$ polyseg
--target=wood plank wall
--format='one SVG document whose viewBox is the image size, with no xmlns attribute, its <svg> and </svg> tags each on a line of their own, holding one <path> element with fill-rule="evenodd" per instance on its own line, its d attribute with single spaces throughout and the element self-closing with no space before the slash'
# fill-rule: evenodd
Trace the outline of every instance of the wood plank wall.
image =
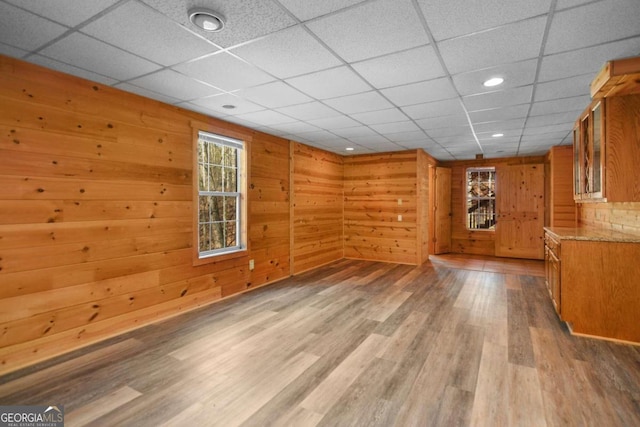
<svg viewBox="0 0 640 427">
<path fill-rule="evenodd" d="M 192 119 L 246 134 L 251 130 L 0 55 L 0 331 L 0 374 L 151 322 L 210 303 L 221 298 L 289 275 L 289 141 L 256 133 L 252 144 L 249 201 L 249 256 L 195 267 L 192 263 Z M 255 257 L 256 269 L 250 273 L 247 259 Z"/>
<path fill-rule="evenodd" d="M 640 234 L 640 202 L 619 202 L 615 203 L 582 203 L 578 204 L 578 216 L 580 224 L 610 230 L 616 230 L 636 234 Z"/>
<path fill-rule="evenodd" d="M 560 227 L 575 227 L 576 223 L 576 204 L 573 199 L 573 146 L 558 146 L 552 147 L 546 157 L 545 164 L 545 171 L 549 176 L 544 176 L 548 183 L 546 190 L 547 192 L 545 225 Z"/>
<path fill-rule="evenodd" d="M 428 260 L 429 254 L 432 250 L 433 237 L 435 237 L 435 229 L 429 226 L 432 214 L 432 208 L 431 193 L 436 191 L 431 184 L 432 180 L 433 168 L 437 165 L 437 161 L 421 149 L 417 151 L 417 182 L 418 188 L 417 211 L 417 225 L 418 253 L 416 263 L 421 264 Z"/>
<path fill-rule="evenodd" d="M 440 166 L 452 168 L 452 186 L 451 191 L 452 213 L 452 252 L 457 253 L 479 254 L 492 256 L 495 255 L 495 232 L 491 231 L 476 231 L 468 230 L 466 226 L 466 207 L 465 203 L 466 191 L 465 174 L 468 167 L 498 167 L 502 165 L 524 164 L 535 163 L 544 163 L 544 156 L 531 156 L 528 157 L 489 159 L 445 162 Z"/>
<path fill-rule="evenodd" d="M 344 161 L 344 199 L 345 257 L 370 260 L 411 264 L 418 264 L 418 223 L 417 210 L 418 202 L 417 175 L 418 159 L 417 150 L 346 157 Z M 398 222 L 398 215 L 402 215 L 402 221 Z M 402 205 L 398 205 L 398 199 L 402 199 Z"/>
<path fill-rule="evenodd" d="M 264 133 L 256 132 L 251 143 L 251 172 L 249 190 L 249 245 L 251 257 L 254 261 L 255 268 L 251 273 L 251 286 L 255 287 L 289 277 L 290 273 L 290 226 L 291 222 L 290 211 L 290 202 L 291 192 L 289 168 L 290 156 L 290 142 Z"/>
<path fill-rule="evenodd" d="M 342 185 L 344 169 L 342 156 L 295 142 L 292 144 L 293 170 L 293 217 L 292 274 L 296 274 L 339 259 L 344 258 L 343 225 L 343 216 L 344 202 Z"/>
</svg>

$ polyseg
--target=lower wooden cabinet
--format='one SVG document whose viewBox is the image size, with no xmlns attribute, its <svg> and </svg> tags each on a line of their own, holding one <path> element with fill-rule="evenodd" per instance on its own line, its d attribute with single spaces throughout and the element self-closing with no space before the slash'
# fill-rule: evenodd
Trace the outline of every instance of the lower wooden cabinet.
<svg viewBox="0 0 640 427">
<path fill-rule="evenodd" d="M 577 228 L 551 228 L 545 230 L 545 260 L 546 282 L 554 305 L 561 319 L 565 321 L 573 334 L 590 336 L 640 344 L 640 237 L 613 232 L 589 230 Z"/>
</svg>

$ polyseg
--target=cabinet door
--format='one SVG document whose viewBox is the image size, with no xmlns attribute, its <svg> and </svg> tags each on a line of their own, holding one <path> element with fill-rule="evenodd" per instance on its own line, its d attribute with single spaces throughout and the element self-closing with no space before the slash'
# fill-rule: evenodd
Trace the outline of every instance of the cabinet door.
<svg viewBox="0 0 640 427">
<path fill-rule="evenodd" d="M 580 121 L 578 121 L 575 126 L 573 132 L 573 174 L 574 182 L 573 186 L 574 192 L 574 200 L 579 200 L 582 198 L 582 194 L 584 193 L 582 185 L 583 182 L 582 177 L 581 154 L 581 142 Z"/>
<path fill-rule="evenodd" d="M 560 260 L 554 255 L 553 251 L 549 251 L 548 256 L 549 260 L 548 265 L 548 269 L 549 283 L 552 300 L 557 313 L 560 315 L 561 313 L 561 287 L 560 264 Z"/>
<path fill-rule="evenodd" d="M 604 115 L 603 113 L 604 103 L 599 100 L 592 108 L 590 114 L 590 120 L 591 124 L 589 137 L 591 141 L 590 145 L 591 153 L 590 157 L 592 162 L 590 170 L 591 174 L 590 183 L 591 181 L 590 198 L 602 199 L 604 196 Z"/>
</svg>

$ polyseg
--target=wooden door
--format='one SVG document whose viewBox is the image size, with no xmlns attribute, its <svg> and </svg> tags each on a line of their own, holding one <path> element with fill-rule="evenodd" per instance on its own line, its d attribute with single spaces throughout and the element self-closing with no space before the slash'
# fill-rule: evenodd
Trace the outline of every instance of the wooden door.
<svg viewBox="0 0 640 427">
<path fill-rule="evenodd" d="M 434 244 L 434 254 L 447 253 L 451 251 L 451 169 L 447 168 L 437 167 L 435 171 L 435 187 L 434 210 L 435 227 Z"/>
<path fill-rule="evenodd" d="M 544 164 L 530 164 L 499 167 L 497 171 L 496 184 L 496 204 L 497 216 L 495 248 L 495 256 L 536 259 L 544 259 Z"/>
</svg>

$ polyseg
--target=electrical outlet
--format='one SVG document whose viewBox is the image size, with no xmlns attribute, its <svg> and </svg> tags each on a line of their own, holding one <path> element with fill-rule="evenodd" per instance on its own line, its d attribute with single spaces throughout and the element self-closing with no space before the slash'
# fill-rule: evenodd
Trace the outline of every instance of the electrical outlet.
<svg viewBox="0 0 640 427">
<path fill-rule="evenodd" d="M 250 260 L 249 261 L 249 268 L 250 270 L 254 270 L 255 265 L 254 264 L 254 260 L 252 259 Z"/>
<path fill-rule="evenodd" d="M 403 218 L 402 220 L 402 215 L 398 215 L 398 222 L 402 222 Z"/>
</svg>

